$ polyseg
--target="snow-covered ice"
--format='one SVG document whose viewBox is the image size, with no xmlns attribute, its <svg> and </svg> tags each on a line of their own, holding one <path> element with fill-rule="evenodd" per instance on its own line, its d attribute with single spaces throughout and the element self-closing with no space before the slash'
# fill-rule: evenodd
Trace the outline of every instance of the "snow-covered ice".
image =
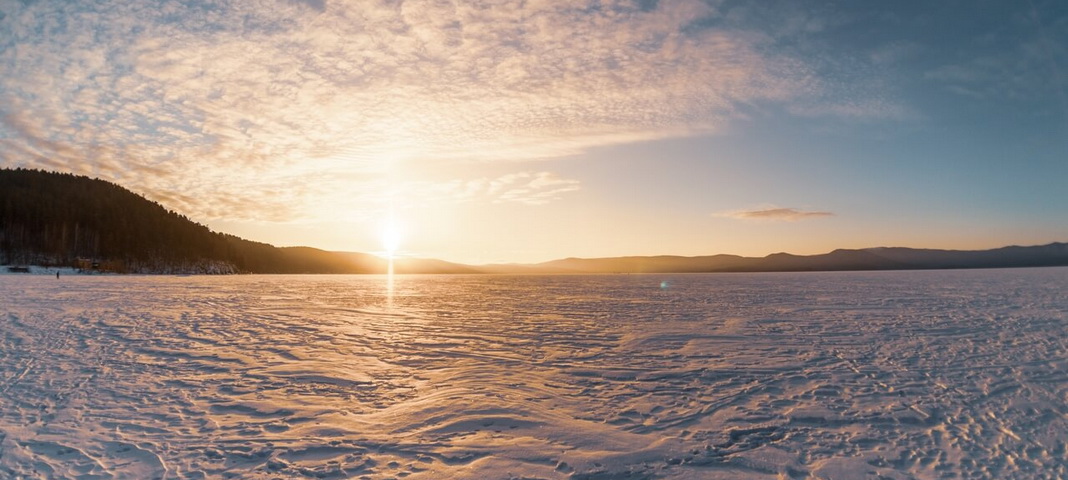
<svg viewBox="0 0 1068 480">
<path fill-rule="evenodd" d="M 384 277 L 334 276 L 165 277 L 161 276 L 0 276 L 0 478 L 148 479 L 245 478 L 574 478 L 1068 478 L 1068 268 L 1003 270 L 845 273 L 562 276 L 411 276 L 394 278 L 391 292 Z"/>
</svg>

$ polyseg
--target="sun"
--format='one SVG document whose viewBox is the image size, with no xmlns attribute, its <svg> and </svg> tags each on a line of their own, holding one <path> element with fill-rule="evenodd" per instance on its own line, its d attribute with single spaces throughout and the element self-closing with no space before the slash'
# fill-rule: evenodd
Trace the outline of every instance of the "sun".
<svg viewBox="0 0 1068 480">
<path fill-rule="evenodd" d="M 380 238 L 387 257 L 392 258 L 400 247 L 402 236 L 402 231 L 399 223 L 394 218 L 390 218 L 382 225 L 380 233 Z"/>
</svg>

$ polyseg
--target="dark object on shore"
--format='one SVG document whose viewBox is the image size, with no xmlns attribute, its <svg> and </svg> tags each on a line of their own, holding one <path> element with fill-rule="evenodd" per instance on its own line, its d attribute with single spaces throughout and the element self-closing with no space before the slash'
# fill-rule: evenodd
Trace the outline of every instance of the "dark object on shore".
<svg viewBox="0 0 1068 480">
<path fill-rule="evenodd" d="M 30 271 L 29 267 L 8 266 L 8 271 L 12 273 L 30 273 Z"/>
</svg>

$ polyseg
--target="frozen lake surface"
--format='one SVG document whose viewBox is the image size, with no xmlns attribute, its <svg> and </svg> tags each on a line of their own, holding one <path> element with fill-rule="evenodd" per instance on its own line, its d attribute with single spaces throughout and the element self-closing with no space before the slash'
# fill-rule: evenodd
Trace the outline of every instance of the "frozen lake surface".
<svg viewBox="0 0 1068 480">
<path fill-rule="evenodd" d="M 148 479 L 245 478 L 575 478 L 1068 478 L 1068 268 L 1003 270 L 779 274 L 560 276 L 397 276 L 390 294 L 385 277 L 320 276 L 139 277 L 0 275 L 0 478 Z"/>
</svg>

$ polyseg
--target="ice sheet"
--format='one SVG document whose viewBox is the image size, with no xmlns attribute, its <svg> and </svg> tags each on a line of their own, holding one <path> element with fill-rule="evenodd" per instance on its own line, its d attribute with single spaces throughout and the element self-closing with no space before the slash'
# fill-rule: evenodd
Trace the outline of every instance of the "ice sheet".
<svg viewBox="0 0 1068 480">
<path fill-rule="evenodd" d="M 0 478 L 575 478 L 1063 478 L 1068 476 L 1068 268 L 1006 270 L 850 273 L 558 276 L 415 276 L 394 278 L 392 296 L 383 277 L 327 276 L 135 277 L 0 275 Z"/>
</svg>

